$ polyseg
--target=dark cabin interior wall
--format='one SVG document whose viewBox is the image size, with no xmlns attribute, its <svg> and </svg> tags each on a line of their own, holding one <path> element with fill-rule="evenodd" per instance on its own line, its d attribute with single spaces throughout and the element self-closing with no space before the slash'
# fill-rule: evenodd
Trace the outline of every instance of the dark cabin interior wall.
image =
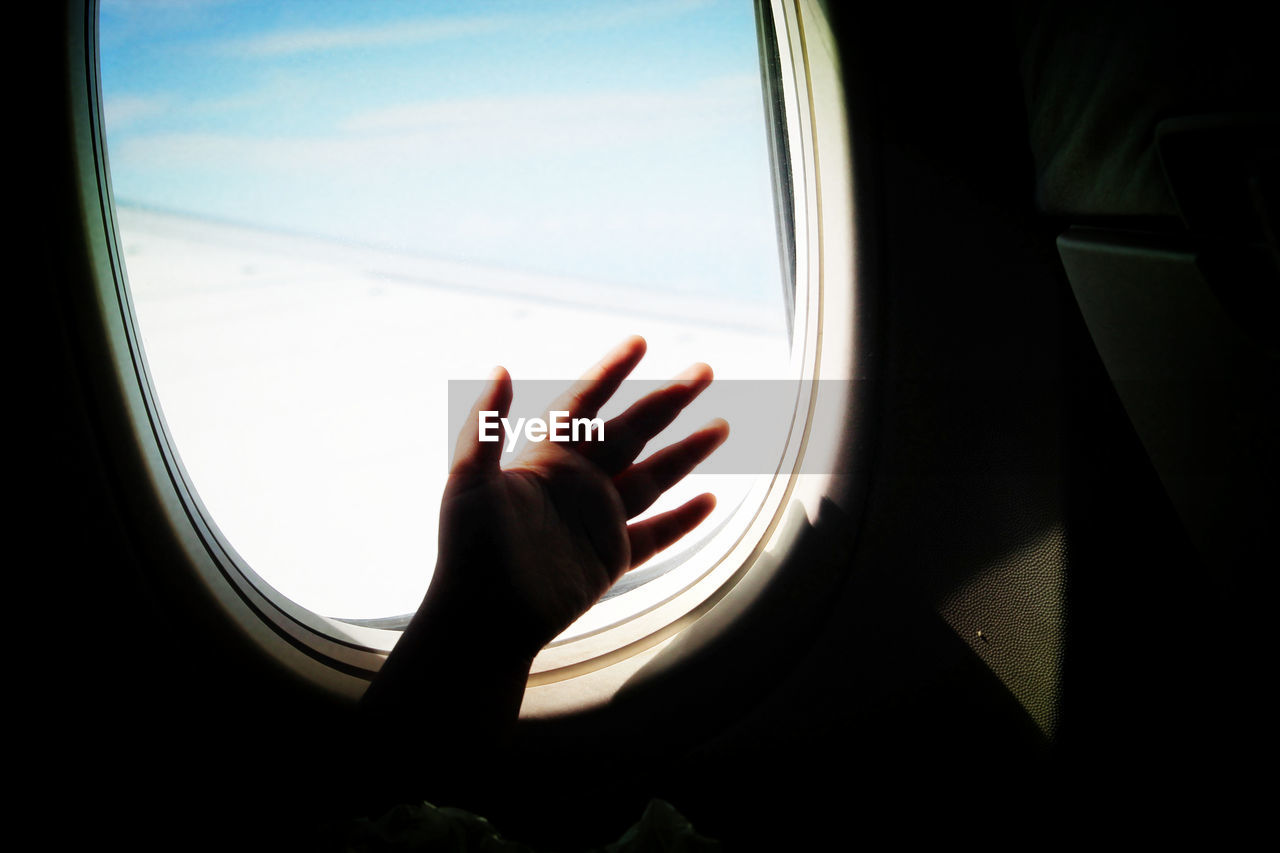
<svg viewBox="0 0 1280 853">
<path fill-rule="evenodd" d="M 930 11 L 829 4 L 844 58 L 858 169 L 860 275 L 876 277 L 881 349 L 869 355 L 879 411 L 869 445 L 871 492 L 860 517 L 829 516 L 818 527 L 851 549 L 820 613 L 780 612 L 770 642 L 723 647 L 697 668 L 672 675 L 665 703 L 646 715 L 626 706 L 581 718 L 526 726 L 506 760 L 458 783 L 456 803 L 483 813 L 508 835 L 559 849 L 609 841 L 638 817 L 648 797 L 666 797 L 702 830 L 731 844 L 799 850 L 834 841 L 869 842 L 885 829 L 908 835 L 1087 833 L 1101 813 L 1124 813 L 1135 787 L 1155 795 L 1164 816 L 1126 812 L 1135 831 L 1157 831 L 1248 799 L 1235 772 L 1262 747 L 1263 720 L 1247 674 L 1259 663 L 1238 623 L 1242 593 L 1208 582 L 1098 360 L 1058 260 L 1054 240 L 1070 220 L 1037 208 L 1037 174 L 1018 50 L 1021 19 L 1004 9 Z M 103 435 L 68 293 L 82 267 L 69 174 L 58 12 L 51 9 L 32 24 L 48 47 L 32 75 L 37 216 L 32 216 L 28 369 L 34 421 L 22 449 L 36 470 L 19 491 L 25 514 L 15 534 L 30 554 L 37 614 L 25 632 L 20 698 L 43 758 L 27 777 L 39 822 L 51 836 L 128 837 L 142 846 L 305 837 L 318 822 L 367 808 L 363 786 L 341 783 L 325 746 L 349 740 L 343 711 L 271 670 L 183 603 L 189 596 L 151 557 L 143 520 L 128 517 L 118 493 L 126 482 Z M 452 779 L 425 786 L 437 802 L 449 797 Z"/>
</svg>

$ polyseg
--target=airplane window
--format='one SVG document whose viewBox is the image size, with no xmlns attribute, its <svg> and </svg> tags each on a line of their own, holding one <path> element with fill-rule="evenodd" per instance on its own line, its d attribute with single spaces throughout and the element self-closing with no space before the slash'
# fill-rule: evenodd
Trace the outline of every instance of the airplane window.
<svg viewBox="0 0 1280 853">
<path fill-rule="evenodd" d="M 665 379 L 696 360 L 710 362 L 720 379 L 770 379 L 792 376 L 795 242 L 789 199 L 775 218 L 781 174 L 790 180 L 778 114 L 761 106 L 780 97 L 763 89 L 755 7 L 747 0 L 684 2 L 257 3 L 250 0 L 179 4 L 102 0 L 98 39 L 106 140 L 118 238 L 149 375 L 170 437 L 194 490 L 248 578 L 310 612 L 363 625 L 390 626 L 415 609 L 430 579 L 449 437 L 445 406 L 449 379 L 479 379 L 501 363 L 518 379 L 569 380 L 620 338 L 639 333 L 650 345 L 640 376 Z M 715 491 L 720 504 L 700 537 L 634 571 L 609 598 L 615 603 L 701 547 L 759 488 L 758 476 L 695 477 L 653 512 L 700 491 Z"/>
</svg>

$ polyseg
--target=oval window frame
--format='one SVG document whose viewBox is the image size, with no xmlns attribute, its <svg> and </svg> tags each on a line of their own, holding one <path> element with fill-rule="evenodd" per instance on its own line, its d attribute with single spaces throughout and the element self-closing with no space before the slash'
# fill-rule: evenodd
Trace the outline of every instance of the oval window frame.
<svg viewBox="0 0 1280 853">
<path fill-rule="evenodd" d="M 821 4 L 808 0 L 762 0 L 776 40 L 790 165 L 795 245 L 795 281 L 793 367 L 798 378 L 840 382 L 801 382 L 790 435 L 777 471 L 749 522 L 726 553 L 673 596 L 617 624 L 546 648 L 533 663 L 522 716 L 556 715 L 602 704 L 659 653 L 695 654 L 700 644 L 686 641 L 676 652 L 671 643 L 697 621 L 712 625 L 744 611 L 786 559 L 761 561 L 762 554 L 786 555 L 797 529 L 782 522 L 787 508 L 799 505 L 813 518 L 824 499 L 847 505 L 856 491 L 845 476 L 802 474 L 800 470 L 847 471 L 858 404 L 853 359 L 857 344 L 852 165 L 838 55 Z M 335 695 L 356 700 L 380 667 L 399 633 L 318 616 L 274 592 L 233 550 L 211 521 L 172 444 L 151 380 L 137 329 L 118 238 L 104 138 L 98 57 L 97 0 L 82 0 L 71 7 L 67 37 L 69 96 L 83 239 L 90 273 L 83 292 L 72 294 L 89 349 L 94 351 L 91 384 L 108 423 L 106 439 L 125 473 L 129 513 L 161 563 L 182 574 L 203 610 L 294 676 Z"/>
</svg>

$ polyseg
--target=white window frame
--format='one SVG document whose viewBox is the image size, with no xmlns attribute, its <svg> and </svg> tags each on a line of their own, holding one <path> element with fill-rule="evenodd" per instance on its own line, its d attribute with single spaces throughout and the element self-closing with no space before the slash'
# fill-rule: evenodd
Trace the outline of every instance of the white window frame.
<svg viewBox="0 0 1280 853">
<path fill-rule="evenodd" d="M 112 205 L 102 117 L 97 34 L 97 0 L 72 3 L 67 38 L 71 108 L 84 244 L 92 279 L 74 296 L 82 327 L 99 330 L 85 346 L 99 349 L 91 378 L 96 399 L 114 428 L 107 437 L 123 468 L 131 472 L 127 514 L 152 538 L 167 570 L 183 573 L 201 608 L 287 672 L 329 693 L 355 700 L 376 674 L 400 632 L 354 625 L 307 611 L 272 590 L 230 547 L 209 517 L 172 444 L 152 384 L 137 329 Z M 626 682 L 644 678 L 650 660 L 696 654 L 710 635 L 748 610 L 778 571 L 801 529 L 799 511 L 812 521 L 824 499 L 848 507 L 858 492 L 850 475 L 800 474 L 801 470 L 849 471 L 859 409 L 859 382 L 801 383 L 790 434 L 775 475 L 760 487 L 727 534 L 733 540 L 700 550 L 689 562 L 652 583 L 643 612 L 604 621 L 606 627 L 549 646 L 535 660 L 522 710 L 524 716 L 558 715 L 606 703 Z M 792 376 L 805 379 L 854 380 L 858 338 L 851 153 L 838 53 L 821 4 L 817 0 L 759 0 L 769 4 L 777 37 L 792 175 L 796 246 Z M 612 601 L 634 608 L 630 592 Z"/>
</svg>

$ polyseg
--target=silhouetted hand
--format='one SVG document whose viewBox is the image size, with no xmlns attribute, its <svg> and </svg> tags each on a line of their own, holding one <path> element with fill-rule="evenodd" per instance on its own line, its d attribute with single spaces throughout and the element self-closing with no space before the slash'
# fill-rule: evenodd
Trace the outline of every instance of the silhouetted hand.
<svg viewBox="0 0 1280 853">
<path fill-rule="evenodd" d="M 666 427 L 712 380 L 711 368 L 699 363 L 604 425 L 604 442 L 529 442 L 506 468 L 500 464 L 505 440 L 480 442 L 477 419 L 481 411 L 510 412 L 512 384 L 506 370 L 498 368 L 462 429 L 442 502 L 439 559 L 428 595 L 365 700 L 374 704 L 427 702 L 428 685 L 442 674 L 482 694 L 492 692 L 479 682 L 488 677 L 503 682 L 501 712 L 514 719 L 529 666 L 537 652 L 596 602 L 626 570 L 642 563 L 695 528 L 714 509 L 714 497 L 706 493 L 673 510 L 628 524 L 718 447 L 728 435 L 728 425 L 721 419 L 636 463 L 647 442 Z M 569 418 L 594 418 L 645 354 L 645 341 L 637 336 L 616 347 L 547 410 L 569 412 Z M 496 709 L 474 709 L 486 716 Z"/>
<path fill-rule="evenodd" d="M 442 505 L 440 556 L 436 581 L 453 596 L 483 596 L 488 606 L 509 614 L 512 639 L 523 652 L 533 655 L 596 602 L 625 571 L 645 561 L 695 528 L 714 507 L 714 497 L 705 493 L 675 510 L 629 525 L 627 520 L 641 513 L 715 449 L 726 438 L 729 426 L 720 420 L 637 464 L 632 464 L 645 445 L 712 381 L 711 368 L 699 363 L 669 386 L 649 395 L 604 426 L 604 443 L 529 442 L 510 465 L 499 467 L 504 442 L 479 442 L 477 426 L 479 411 L 509 412 L 512 393 L 510 376 L 499 367 L 460 434 Z M 637 336 L 613 350 L 547 411 L 567 411 L 570 418 L 594 418 L 645 353 L 645 342 Z"/>
</svg>

